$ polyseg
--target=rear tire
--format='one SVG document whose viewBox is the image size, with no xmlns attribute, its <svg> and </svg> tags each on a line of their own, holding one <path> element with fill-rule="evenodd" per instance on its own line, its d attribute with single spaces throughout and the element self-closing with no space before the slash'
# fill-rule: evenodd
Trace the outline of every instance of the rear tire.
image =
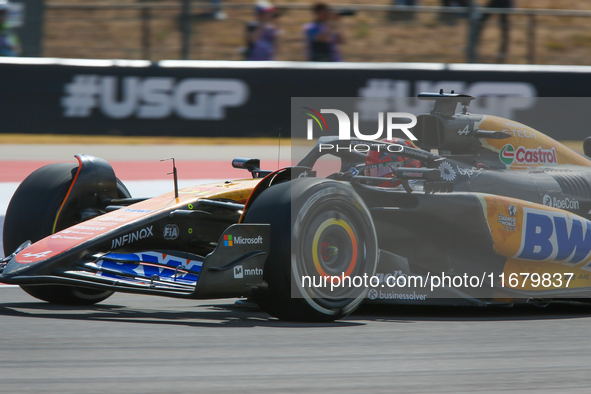
<svg viewBox="0 0 591 394">
<path fill-rule="evenodd" d="M 5 255 L 9 255 L 16 250 L 19 245 L 28 240 L 35 242 L 53 233 L 53 224 L 58 211 L 66 195 L 78 167 L 74 164 L 64 163 L 57 163 L 45 166 L 37 170 L 30 175 L 21 183 L 10 201 L 6 214 L 3 232 L 3 243 Z M 113 292 L 82 287 L 76 287 L 61 285 L 40 285 L 36 286 L 22 285 L 22 289 L 33 297 L 52 303 L 70 305 L 91 305 L 104 300 L 113 294 Z M 118 197 L 131 197 L 130 193 L 121 181 L 117 178 Z M 69 220 L 68 222 L 58 221 L 56 228 L 56 232 L 76 224 L 76 221 Z M 61 212 L 60 217 L 70 218 L 75 216 L 68 212 Z"/>
<path fill-rule="evenodd" d="M 244 219 L 244 223 L 269 223 L 271 227 L 271 248 L 264 270 L 264 278 L 269 288 L 254 293 L 253 297 L 260 307 L 270 314 L 284 320 L 326 322 L 342 318 L 356 309 L 366 296 L 368 288 L 343 287 L 334 291 L 324 287 L 302 286 L 302 276 L 321 278 L 325 276 L 337 276 L 362 277 L 366 274 L 370 277 L 375 274 L 378 253 L 377 240 L 371 216 L 364 202 L 348 184 L 326 179 L 300 178 L 273 186 L 261 193 L 248 208 Z"/>
</svg>

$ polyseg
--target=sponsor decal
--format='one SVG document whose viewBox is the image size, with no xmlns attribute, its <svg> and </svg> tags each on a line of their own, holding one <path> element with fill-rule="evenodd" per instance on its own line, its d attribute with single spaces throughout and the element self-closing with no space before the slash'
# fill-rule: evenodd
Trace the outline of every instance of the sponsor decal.
<svg viewBox="0 0 591 394">
<path fill-rule="evenodd" d="M 112 240 L 111 250 L 137 241 L 143 239 L 153 236 L 153 231 L 152 233 L 153 226 L 150 226 L 125 235 L 118 238 Z"/>
<path fill-rule="evenodd" d="M 406 172 L 406 171 L 401 174 L 405 177 L 423 177 L 423 173 L 415 172 Z"/>
<path fill-rule="evenodd" d="M 242 265 L 239 265 L 234 267 L 233 271 L 235 280 L 236 279 L 240 279 L 246 276 L 259 275 L 263 275 L 263 270 L 259 268 L 248 269 L 244 269 Z"/>
<path fill-rule="evenodd" d="M 133 76 L 124 77 L 91 75 L 74 75 L 72 82 L 65 85 L 65 94 L 61 101 L 64 111 L 63 116 L 81 118 L 90 117 L 96 110 L 108 118 L 119 119 L 134 117 L 141 119 L 163 119 L 174 115 L 184 119 L 222 120 L 226 118 L 226 108 L 240 106 L 247 102 L 249 91 L 248 85 L 239 79 L 205 78 L 189 78 L 177 80 L 171 77 L 152 77 L 144 78 Z"/>
<path fill-rule="evenodd" d="M 227 234 L 224 237 L 223 242 L 224 240 L 224 246 L 229 246 L 247 244 L 262 244 L 263 240 L 262 236 L 254 237 L 243 237 L 241 236 L 235 237 L 231 235 Z"/>
<path fill-rule="evenodd" d="M 149 213 L 153 212 L 152 210 L 138 209 L 124 208 L 126 209 L 121 210 L 122 212 L 139 213 Z"/>
<path fill-rule="evenodd" d="M 106 230 L 106 227 L 95 227 L 89 226 L 77 225 L 72 228 L 76 229 L 93 231 L 101 231 Z"/>
<path fill-rule="evenodd" d="M 428 296 L 425 294 L 418 294 L 414 291 L 411 293 L 405 293 L 383 292 L 378 289 L 378 294 L 376 298 L 382 299 L 401 300 L 406 300 L 425 301 Z"/>
<path fill-rule="evenodd" d="M 233 268 L 234 277 L 235 279 L 239 279 L 243 278 L 243 274 L 244 274 L 242 265 L 238 265 Z"/>
<path fill-rule="evenodd" d="M 469 125 L 466 125 L 463 129 L 459 129 L 458 134 L 459 135 L 468 135 L 470 131 L 469 129 Z"/>
<path fill-rule="evenodd" d="M 94 219 L 94 220 L 98 221 L 113 222 L 125 222 L 128 220 L 126 219 L 117 217 L 107 216 L 100 216 Z"/>
<path fill-rule="evenodd" d="M 516 217 L 517 210 L 515 206 L 514 205 L 510 205 L 508 209 L 508 212 L 509 216 L 505 216 L 505 215 L 499 213 L 498 216 L 498 223 L 499 223 L 504 226 L 504 230 L 507 231 L 516 231 Z"/>
<path fill-rule="evenodd" d="M 354 175 L 355 176 L 356 176 L 360 173 L 359 172 L 355 167 L 351 167 L 348 171 L 350 173 Z"/>
<path fill-rule="evenodd" d="M 33 259 L 39 259 L 44 258 L 53 251 L 42 251 L 44 252 L 34 253 L 26 253 L 22 254 L 22 256 Z"/>
<path fill-rule="evenodd" d="M 509 133 L 513 135 L 514 137 L 523 138 L 532 138 L 536 139 L 537 137 L 535 133 L 531 131 L 519 129 L 502 129 L 501 131 L 505 133 Z M 504 123 L 509 126 L 508 122 Z M 516 126 L 519 127 L 521 126 Z"/>
<path fill-rule="evenodd" d="M 56 234 L 51 236 L 52 239 L 66 239 L 77 240 L 81 240 L 85 238 L 79 237 L 71 236 L 59 234 Z"/>
<path fill-rule="evenodd" d="M 299 178 L 306 178 L 308 177 L 308 173 L 307 171 L 303 171 L 298 177 Z"/>
<path fill-rule="evenodd" d="M 537 261 L 554 260 L 576 264 L 588 258 L 591 253 L 591 222 L 583 218 L 565 213 L 546 211 L 528 208 L 524 208 L 523 230 L 521 238 L 521 246 L 515 257 L 517 258 Z"/>
<path fill-rule="evenodd" d="M 368 293 L 368 298 L 372 300 L 376 300 L 374 299 L 378 298 L 378 291 L 375 289 L 370 289 Z"/>
<path fill-rule="evenodd" d="M 403 152 L 412 156 L 419 157 L 426 159 L 429 159 L 432 155 L 428 152 L 423 151 L 419 149 L 415 149 L 406 147 L 403 146 Z"/>
<path fill-rule="evenodd" d="M 167 224 L 164 229 L 163 234 L 164 239 L 167 240 L 173 240 L 177 239 L 180 232 L 178 226 L 175 224 Z"/>
<path fill-rule="evenodd" d="M 60 231 L 60 234 L 71 234 L 88 235 L 94 235 L 94 232 L 89 232 L 70 230 L 72 229 L 68 229 Z"/>
<path fill-rule="evenodd" d="M 509 205 L 508 211 L 509 215 L 513 217 L 516 216 L 517 210 L 515 206 L 513 205 Z"/>
<path fill-rule="evenodd" d="M 262 236 L 255 237 L 251 238 L 243 237 L 238 236 L 240 237 L 234 237 L 234 244 L 262 244 L 263 240 Z"/>
<path fill-rule="evenodd" d="M 480 173 L 485 170 L 478 168 L 477 169 L 471 168 L 463 168 L 457 165 L 456 164 L 456 169 L 460 175 L 466 176 L 469 178 L 473 177 L 475 175 L 480 174 Z"/>
<path fill-rule="evenodd" d="M 506 144 L 501 150 L 499 154 L 500 161 L 508 166 L 512 165 L 513 163 L 524 164 L 557 164 L 557 159 L 555 147 L 548 149 L 543 149 L 539 147 L 536 149 L 529 149 L 519 145 L 516 149 L 510 144 Z"/>
<path fill-rule="evenodd" d="M 107 256 L 121 260 L 126 260 L 126 262 L 121 262 L 106 260 L 100 260 L 95 264 L 100 267 L 119 272 L 134 275 L 139 275 L 149 277 L 157 275 L 161 278 L 168 278 L 177 281 L 197 282 L 198 274 L 201 270 L 202 265 L 202 261 L 191 260 L 157 252 L 143 252 L 141 253 L 129 254 L 109 253 Z M 159 267 L 148 263 L 160 264 L 168 267 Z M 102 276 L 112 277 L 110 273 L 103 273 Z M 149 264 L 139 264 L 140 261 Z M 194 272 L 187 272 L 183 270 L 189 270 Z M 139 262 L 134 265 L 133 262 Z"/>
<path fill-rule="evenodd" d="M 514 159 L 515 151 L 512 145 L 510 144 L 506 144 L 501 150 L 499 155 L 500 157 L 501 162 L 506 165 L 510 165 L 513 163 Z"/>
<path fill-rule="evenodd" d="M 439 169 L 441 173 L 441 178 L 446 181 L 450 182 L 454 181 L 456 177 L 456 173 L 455 171 L 449 162 L 445 161 L 439 165 Z"/>
<path fill-rule="evenodd" d="M 485 170 L 479 169 L 467 168 L 463 168 L 458 165 L 456 165 L 456 168 L 459 175 L 464 176 L 471 177 L 483 171 Z"/>
<path fill-rule="evenodd" d="M 555 197 L 553 198 L 548 195 L 544 195 L 543 200 L 543 205 L 561 209 L 570 210 L 579 210 L 579 201 L 570 198 L 558 199 Z"/>
</svg>

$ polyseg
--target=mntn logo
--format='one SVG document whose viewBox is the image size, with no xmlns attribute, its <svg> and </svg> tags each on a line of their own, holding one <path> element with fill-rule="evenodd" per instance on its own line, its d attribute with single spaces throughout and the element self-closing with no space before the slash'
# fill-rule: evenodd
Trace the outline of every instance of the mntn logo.
<svg viewBox="0 0 591 394">
<path fill-rule="evenodd" d="M 233 246 L 233 236 L 231 235 L 224 235 L 224 246 Z"/>
<path fill-rule="evenodd" d="M 239 266 L 235 266 L 233 271 L 234 273 L 234 278 L 238 279 L 243 278 L 243 276 L 244 274 L 242 265 L 237 265 Z"/>
</svg>

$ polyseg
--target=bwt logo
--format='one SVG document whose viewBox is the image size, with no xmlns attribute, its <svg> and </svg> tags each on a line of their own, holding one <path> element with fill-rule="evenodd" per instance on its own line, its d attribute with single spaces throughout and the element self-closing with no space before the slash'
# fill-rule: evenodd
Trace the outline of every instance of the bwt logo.
<svg viewBox="0 0 591 394">
<path fill-rule="evenodd" d="M 339 140 L 351 140 L 351 122 L 349 117 L 345 112 L 335 109 L 321 109 L 320 113 L 308 107 L 302 107 L 311 112 L 303 112 L 312 118 L 307 120 L 307 140 L 313 140 L 313 132 L 314 120 L 322 131 L 328 131 L 328 127 L 326 121 L 321 113 L 334 114 L 337 118 L 339 126 Z M 392 130 L 401 130 L 406 136 L 412 140 L 418 140 L 409 129 L 413 127 L 417 124 L 417 120 L 416 116 L 410 113 L 398 112 L 388 112 L 385 117 L 386 119 L 386 139 L 392 139 Z M 353 130 L 355 137 L 361 140 L 370 141 L 381 139 L 384 129 L 384 112 L 378 112 L 378 131 L 373 134 L 366 135 L 361 133 L 359 129 L 359 112 L 353 112 Z M 411 123 L 393 123 L 394 119 L 399 119 L 406 118 L 411 119 Z"/>
<path fill-rule="evenodd" d="M 130 76 L 119 78 L 115 76 L 83 75 L 75 75 L 72 82 L 65 85 L 65 94 L 61 101 L 65 117 L 75 117 L 82 118 L 91 116 L 93 110 L 98 109 L 107 117 L 118 119 L 127 118 L 133 116 L 144 119 L 160 119 L 175 115 L 183 119 L 221 120 L 225 118 L 225 108 L 241 106 L 247 101 L 249 93 L 248 86 L 243 81 L 235 79 L 223 79 L 189 78 L 180 80 L 170 77 L 155 77 L 143 78 Z"/>
<path fill-rule="evenodd" d="M 591 222 L 583 218 L 563 213 L 544 211 L 524 208 L 524 216 L 521 248 L 515 257 L 522 259 L 538 261 L 553 260 L 575 264 L 579 263 L 587 259 L 591 253 Z"/>
</svg>

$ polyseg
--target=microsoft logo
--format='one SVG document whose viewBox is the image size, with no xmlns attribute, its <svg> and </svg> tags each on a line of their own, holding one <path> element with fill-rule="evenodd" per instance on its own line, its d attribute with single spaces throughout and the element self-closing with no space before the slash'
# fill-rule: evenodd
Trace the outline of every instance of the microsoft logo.
<svg viewBox="0 0 591 394">
<path fill-rule="evenodd" d="M 241 236 L 233 237 L 233 235 L 224 235 L 224 246 L 245 245 L 255 245 L 263 243 L 263 236 L 251 237 L 247 238 Z"/>
<path fill-rule="evenodd" d="M 233 246 L 233 236 L 231 235 L 224 235 L 224 246 Z"/>
</svg>

